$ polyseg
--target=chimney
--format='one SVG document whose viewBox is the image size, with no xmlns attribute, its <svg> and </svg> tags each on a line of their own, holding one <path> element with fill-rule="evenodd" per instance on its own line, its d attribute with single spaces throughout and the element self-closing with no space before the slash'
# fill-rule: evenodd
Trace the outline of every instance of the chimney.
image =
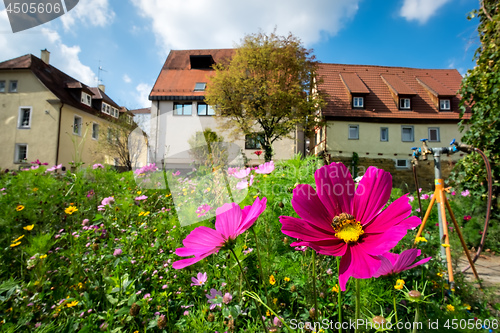
<svg viewBox="0 0 500 333">
<path fill-rule="evenodd" d="M 41 51 L 41 60 L 48 65 L 50 60 L 50 52 L 46 49 L 42 50 Z"/>
<path fill-rule="evenodd" d="M 105 85 L 101 84 L 99 84 L 98 86 L 99 87 L 97 88 L 103 92 L 105 92 Z"/>
</svg>

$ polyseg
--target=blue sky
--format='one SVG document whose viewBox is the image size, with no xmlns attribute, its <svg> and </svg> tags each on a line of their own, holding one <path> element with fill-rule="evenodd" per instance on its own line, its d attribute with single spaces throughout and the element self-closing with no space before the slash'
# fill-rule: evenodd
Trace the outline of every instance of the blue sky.
<svg viewBox="0 0 500 333">
<path fill-rule="evenodd" d="M 325 63 L 361 64 L 426 68 L 454 68 L 463 74 L 474 66 L 473 55 L 479 44 L 477 33 L 477 19 L 468 22 L 467 14 L 479 6 L 479 0 L 308 0 L 254 0 L 250 2 L 222 0 L 80 0 L 78 5 L 68 13 L 48 23 L 22 32 L 12 33 L 4 5 L 0 3 L 0 62 L 30 53 L 40 57 L 40 50 L 47 48 L 51 53 L 51 64 L 88 85 L 96 87 L 98 76 L 106 87 L 106 93 L 119 104 L 131 109 L 149 106 L 148 95 L 170 50 L 180 49 L 230 48 L 235 46 L 245 34 L 261 31 L 268 33 L 276 27 L 278 34 L 286 35 L 289 31 L 299 37 L 307 48 L 312 48 L 318 60 Z"/>
</svg>

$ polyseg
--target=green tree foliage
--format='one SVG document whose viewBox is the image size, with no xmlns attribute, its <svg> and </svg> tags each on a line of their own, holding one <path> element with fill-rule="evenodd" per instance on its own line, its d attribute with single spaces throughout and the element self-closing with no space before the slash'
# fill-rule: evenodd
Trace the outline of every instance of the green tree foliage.
<svg viewBox="0 0 500 333">
<path fill-rule="evenodd" d="M 226 145 L 224 142 L 224 138 L 208 128 L 203 131 L 196 132 L 188 141 L 190 148 L 190 153 L 198 167 L 199 166 L 204 166 L 210 168 L 210 169 L 224 166 L 227 162 L 228 154 Z"/>
<path fill-rule="evenodd" d="M 232 129 L 234 134 L 251 134 L 257 132 L 262 133 L 261 145 L 265 152 L 265 160 L 269 161 L 272 157 L 272 143 L 278 139 L 293 135 L 298 125 L 306 131 L 319 122 L 315 111 L 325 104 L 320 95 L 315 93 L 314 86 L 318 79 L 317 74 L 317 64 L 311 50 L 306 50 L 301 44 L 300 40 L 291 34 L 285 37 L 276 35 L 274 32 L 268 35 L 262 33 L 247 35 L 237 49 L 230 62 L 225 64 L 219 63 L 214 66 L 215 74 L 207 88 L 206 99 L 207 103 L 216 106 L 216 111 L 221 123 L 220 127 L 226 129 Z"/>
<path fill-rule="evenodd" d="M 478 32 L 481 45 L 475 53 L 476 66 L 467 72 L 459 92 L 462 97 L 461 104 L 461 115 L 462 119 L 459 124 L 461 132 L 467 127 L 462 140 L 466 143 L 482 150 L 489 158 L 493 171 L 493 179 L 500 179 L 500 66 L 500 5 L 498 1 L 484 0 L 481 4 L 481 8 L 471 13 L 470 18 L 478 16 L 479 20 Z M 479 154 L 475 153 L 468 155 L 458 163 L 457 175 L 464 186 L 476 194 L 483 194 L 486 190 L 486 173 L 484 164 Z M 493 191 L 497 198 L 500 190 L 498 183 L 494 183 Z M 469 115 L 466 110 L 470 110 L 470 120 L 463 115 Z"/>
</svg>

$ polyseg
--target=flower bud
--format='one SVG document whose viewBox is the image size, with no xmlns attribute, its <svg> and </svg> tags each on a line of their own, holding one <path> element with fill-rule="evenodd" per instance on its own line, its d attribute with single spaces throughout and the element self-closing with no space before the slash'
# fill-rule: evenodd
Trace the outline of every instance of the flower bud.
<svg viewBox="0 0 500 333">
<path fill-rule="evenodd" d="M 291 292 L 296 292 L 297 291 L 297 287 L 294 285 L 293 284 L 290 288 Z"/>
<path fill-rule="evenodd" d="M 412 290 L 408 292 L 408 296 L 411 301 L 419 301 L 421 299 L 422 295 L 419 291 L 415 290 Z"/>
<path fill-rule="evenodd" d="M 215 318 L 214 314 L 213 313 L 209 313 L 207 319 L 208 322 L 213 322 Z"/>
</svg>

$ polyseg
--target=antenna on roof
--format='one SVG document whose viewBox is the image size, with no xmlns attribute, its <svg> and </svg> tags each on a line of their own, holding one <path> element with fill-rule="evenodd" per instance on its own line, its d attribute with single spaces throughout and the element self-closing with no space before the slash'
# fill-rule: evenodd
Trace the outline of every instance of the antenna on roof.
<svg viewBox="0 0 500 333">
<path fill-rule="evenodd" d="M 98 75 L 97 81 L 97 85 L 99 85 L 102 81 L 101 76 L 101 72 L 107 72 L 107 71 L 103 69 L 103 68 L 100 64 L 101 61 L 99 59 Z"/>
</svg>

